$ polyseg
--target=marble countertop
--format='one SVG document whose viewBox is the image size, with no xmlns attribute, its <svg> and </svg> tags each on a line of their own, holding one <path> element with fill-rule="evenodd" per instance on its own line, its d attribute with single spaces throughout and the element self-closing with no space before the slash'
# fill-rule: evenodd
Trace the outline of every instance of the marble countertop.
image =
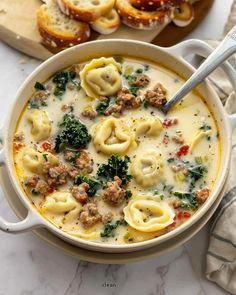
<svg viewBox="0 0 236 295">
<path fill-rule="evenodd" d="M 78 295 L 158 295 L 206 295 L 216 295 L 229 294 L 206 280 L 204 275 L 205 269 L 205 253 L 208 241 L 209 223 L 193 238 L 187 243 L 166 255 L 143 262 L 126 265 L 101 265 L 79 261 L 51 247 L 31 233 L 12 235 L 0 232 L 0 295 Z M 13 100 L 17 89 L 22 82 L 40 62 L 25 56 L 0 42 L 0 123 L 3 123 L 10 105 Z M 221 35 L 233 0 L 222 1 L 216 0 L 208 18 L 188 37 L 204 39 L 218 39 Z M 11 221 L 16 221 L 17 219 L 4 198 L 3 194 L 0 190 L 0 215 Z"/>
</svg>

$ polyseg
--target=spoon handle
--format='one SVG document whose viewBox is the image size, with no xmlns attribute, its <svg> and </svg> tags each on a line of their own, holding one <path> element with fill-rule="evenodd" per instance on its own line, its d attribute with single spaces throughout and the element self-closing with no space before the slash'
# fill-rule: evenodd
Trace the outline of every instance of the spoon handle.
<svg viewBox="0 0 236 295">
<path fill-rule="evenodd" d="M 212 53 L 202 64 L 196 71 L 167 103 L 165 105 L 162 109 L 163 112 L 166 113 L 175 105 L 187 94 L 194 88 L 198 85 L 211 73 L 222 63 L 229 58 L 232 54 L 236 52 L 236 25 L 226 36 L 220 44 Z"/>
</svg>

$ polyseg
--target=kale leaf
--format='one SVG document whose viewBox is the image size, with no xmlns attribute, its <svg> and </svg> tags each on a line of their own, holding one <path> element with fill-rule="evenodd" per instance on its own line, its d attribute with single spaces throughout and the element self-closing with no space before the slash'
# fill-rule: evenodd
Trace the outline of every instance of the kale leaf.
<svg viewBox="0 0 236 295">
<path fill-rule="evenodd" d="M 55 150 L 57 153 L 61 151 L 65 146 L 70 146 L 77 149 L 80 148 L 86 148 L 91 139 L 91 135 L 89 134 L 86 126 L 80 122 L 80 120 L 70 113 L 71 114 L 68 114 L 64 115 L 63 120 L 59 125 L 60 129 L 58 135 L 56 136 L 55 143 Z"/>
<path fill-rule="evenodd" d="M 32 99 L 29 103 L 30 110 L 31 109 L 39 109 L 40 107 L 40 106 L 39 102 L 36 101 Z"/>
<path fill-rule="evenodd" d="M 108 160 L 108 164 L 103 164 L 100 166 L 98 170 L 97 175 L 106 179 L 107 180 L 113 180 L 115 176 L 118 176 L 122 181 L 122 185 L 125 185 L 129 183 L 132 177 L 132 176 L 128 174 L 128 163 L 130 162 L 130 158 L 127 156 L 124 157 L 124 159 L 116 155 L 112 155 Z"/>
<path fill-rule="evenodd" d="M 94 178 L 90 178 L 86 176 L 77 176 L 74 181 L 75 186 L 76 185 L 79 185 L 85 182 L 85 183 L 89 184 L 89 189 L 86 191 L 89 196 L 91 197 L 95 195 L 98 189 L 100 189 L 102 185 L 102 182 Z"/>
<path fill-rule="evenodd" d="M 34 86 L 35 90 L 38 91 L 42 90 L 46 90 L 45 86 L 39 82 L 37 81 Z"/>
<path fill-rule="evenodd" d="M 80 152 L 75 152 L 68 160 L 73 166 L 77 166 L 77 163 L 76 162 L 80 155 Z"/>
<path fill-rule="evenodd" d="M 188 169 L 190 181 L 190 190 L 191 190 L 195 187 L 195 183 L 200 179 L 204 177 L 204 176 L 207 172 L 207 170 L 206 166 L 202 165 L 197 165 L 195 166 L 189 167 Z"/>
<path fill-rule="evenodd" d="M 131 86 L 129 89 L 132 95 L 137 96 L 137 94 L 140 88 L 143 88 L 139 86 L 140 87 L 136 86 Z"/>
<path fill-rule="evenodd" d="M 105 225 L 103 232 L 100 233 L 101 237 L 114 237 L 114 231 L 118 226 L 123 224 L 124 223 L 120 220 L 118 220 L 113 223 L 111 222 L 113 221 L 108 221 Z"/>
<path fill-rule="evenodd" d="M 110 98 L 107 98 L 107 99 L 101 102 L 96 106 L 96 110 L 99 115 L 103 115 L 106 110 L 108 107 L 110 103 Z"/>
<path fill-rule="evenodd" d="M 76 76 L 76 72 L 72 71 L 61 71 L 55 75 L 52 81 L 52 82 L 56 84 L 56 86 L 54 90 L 54 95 L 57 96 L 61 97 L 64 93 L 68 82 L 72 82 L 77 88 L 79 91 L 80 87 L 80 82 L 76 80 L 74 80 Z"/>
<path fill-rule="evenodd" d="M 182 204 L 181 207 L 187 209 L 193 210 L 198 208 L 199 205 L 196 199 L 196 194 L 192 192 L 192 193 L 175 192 L 172 194 L 182 200 Z"/>
</svg>

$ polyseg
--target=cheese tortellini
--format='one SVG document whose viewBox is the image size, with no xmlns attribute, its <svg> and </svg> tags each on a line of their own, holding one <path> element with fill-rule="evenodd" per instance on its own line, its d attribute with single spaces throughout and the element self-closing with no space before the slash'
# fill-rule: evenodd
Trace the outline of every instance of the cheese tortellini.
<svg viewBox="0 0 236 295">
<path fill-rule="evenodd" d="M 102 152 L 106 154 L 116 154 L 121 155 L 125 153 L 130 148 L 135 145 L 134 137 L 128 125 L 125 124 L 124 121 L 114 118 L 108 118 L 101 122 L 95 127 L 93 141 L 95 148 L 98 152 Z"/>
<path fill-rule="evenodd" d="M 105 58 L 103 57 L 98 59 L 93 59 L 90 63 L 86 64 L 81 72 L 80 71 L 81 84 L 87 95 L 94 98 L 98 98 L 101 96 L 111 96 L 115 94 L 121 87 L 121 65 L 112 58 Z"/>
<path fill-rule="evenodd" d="M 50 163 L 51 166 L 55 166 L 58 165 L 59 161 L 57 157 L 50 153 L 49 152 L 41 153 L 37 151 L 32 148 L 24 148 L 23 152 L 22 157 L 23 166 L 28 170 L 33 173 L 42 174 L 43 170 L 43 166 L 46 162 Z"/>
<path fill-rule="evenodd" d="M 52 213 L 60 214 L 63 213 L 70 212 L 76 209 L 78 215 L 82 207 L 72 196 L 70 192 L 59 192 L 57 191 L 47 196 L 45 201 L 42 207 L 42 211 L 44 212 L 48 211 Z"/>
<path fill-rule="evenodd" d="M 56 191 L 46 197 L 45 201 L 41 209 L 44 215 L 52 222 L 59 226 L 68 233 L 72 235 L 86 239 L 93 239 L 97 237 L 98 233 L 90 229 L 91 230 L 78 229 L 78 226 L 75 226 L 78 220 L 79 215 L 82 207 L 82 205 L 73 198 L 70 192 L 62 191 Z"/>
<path fill-rule="evenodd" d="M 161 122 L 158 118 L 148 117 L 144 116 L 146 117 L 142 117 L 136 121 L 135 128 L 136 132 L 135 132 L 137 137 L 140 136 L 144 135 L 152 137 L 159 136 L 159 135 L 163 129 L 162 123 Z"/>
<path fill-rule="evenodd" d="M 51 132 L 51 123 L 47 114 L 45 111 L 37 109 L 32 109 L 31 111 L 30 109 L 28 116 L 28 120 L 32 125 L 31 129 L 31 133 L 35 140 L 38 141 L 44 140 L 48 138 L 50 136 Z"/>
<path fill-rule="evenodd" d="M 160 181 L 161 173 L 162 175 L 163 165 L 160 156 L 158 152 L 154 150 L 148 150 L 150 151 L 145 151 L 145 152 L 136 156 L 133 161 L 131 165 L 131 173 L 136 181 L 136 182 L 140 184 L 141 186 L 146 187 L 152 186 Z"/>
<path fill-rule="evenodd" d="M 144 232 L 153 232 L 161 230 L 165 228 L 169 225 L 173 223 L 175 215 L 174 210 L 166 202 L 160 201 L 159 196 L 138 196 L 132 198 L 124 209 L 124 218 L 127 223 L 133 228 L 139 231 Z"/>
</svg>

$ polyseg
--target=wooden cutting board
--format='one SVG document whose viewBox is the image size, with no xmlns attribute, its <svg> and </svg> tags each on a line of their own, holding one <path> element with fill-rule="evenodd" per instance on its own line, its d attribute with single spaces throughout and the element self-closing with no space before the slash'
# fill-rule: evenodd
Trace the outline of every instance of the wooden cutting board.
<svg viewBox="0 0 236 295">
<path fill-rule="evenodd" d="M 0 39 L 9 45 L 26 54 L 36 58 L 43 59 L 43 61 L 54 54 L 51 52 L 42 45 L 40 36 L 37 29 L 35 11 L 43 3 L 39 0 L 0 0 Z M 157 37 L 157 32 L 153 31 L 147 31 L 135 30 L 123 25 L 119 29 L 116 33 L 107 36 L 100 35 L 96 33 L 92 34 L 91 39 L 116 38 L 124 38 L 151 42 L 157 45 L 164 46 L 170 46 L 177 43 L 191 32 L 197 27 L 207 14 L 212 5 L 214 0 L 202 0 L 194 4 L 195 10 L 195 19 L 189 26 L 182 28 L 177 27 L 173 24 L 169 24 Z"/>
</svg>

